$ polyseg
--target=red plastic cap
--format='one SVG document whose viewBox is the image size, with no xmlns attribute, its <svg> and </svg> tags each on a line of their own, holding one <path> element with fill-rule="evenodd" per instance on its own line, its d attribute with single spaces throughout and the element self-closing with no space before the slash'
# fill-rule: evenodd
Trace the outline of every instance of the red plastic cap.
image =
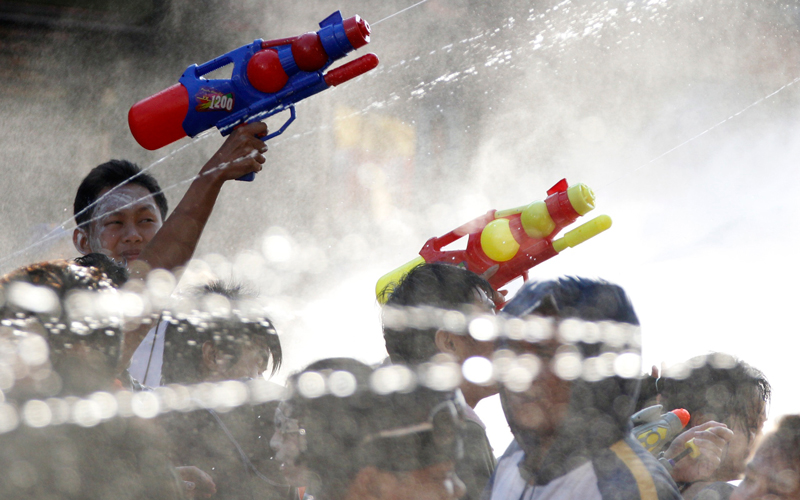
<svg viewBox="0 0 800 500">
<path fill-rule="evenodd" d="M 188 112 L 189 104 L 188 92 L 182 84 L 178 83 L 160 92 L 137 103 L 129 111 L 128 118 L 129 126 L 134 137 L 141 146 L 149 150 L 156 150 L 168 145 L 182 138 L 187 135 L 183 128 L 183 122 Z"/>
<path fill-rule="evenodd" d="M 324 77 L 326 83 L 330 86 L 336 86 L 358 76 L 376 67 L 379 63 L 379 58 L 374 54 L 370 53 L 328 72 Z"/>
<path fill-rule="evenodd" d="M 371 30 L 369 24 L 357 15 L 343 21 L 343 26 L 347 37 L 354 49 L 362 47 L 370 42 L 370 38 Z"/>
<path fill-rule="evenodd" d="M 282 89 L 287 83 L 289 78 L 282 66 L 277 51 L 273 49 L 266 49 L 258 52 L 251 57 L 247 65 L 247 77 L 251 85 L 261 92 L 268 93 L 275 93 Z"/>
<path fill-rule="evenodd" d="M 321 42 L 317 33 L 310 32 L 298 37 L 293 41 L 291 46 L 292 54 L 299 69 L 308 72 L 317 71 L 327 64 L 329 58 Z"/>
<path fill-rule="evenodd" d="M 687 410 L 680 408 L 678 409 L 672 410 L 672 413 L 676 415 L 680 420 L 682 424 L 684 428 L 688 423 L 690 419 L 690 414 Z"/>
</svg>

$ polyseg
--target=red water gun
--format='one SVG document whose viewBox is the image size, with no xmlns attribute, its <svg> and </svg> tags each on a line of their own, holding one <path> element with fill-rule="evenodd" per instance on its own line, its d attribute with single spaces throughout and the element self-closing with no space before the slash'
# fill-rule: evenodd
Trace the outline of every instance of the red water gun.
<svg viewBox="0 0 800 500">
<path fill-rule="evenodd" d="M 528 270 L 568 248 L 573 247 L 606 230 L 611 226 L 610 216 L 602 215 L 568 232 L 561 238 L 553 240 L 561 230 L 594 208 L 594 192 L 583 183 L 568 187 L 567 179 L 563 179 L 547 191 L 547 199 L 524 206 L 501 211 L 491 210 L 484 215 L 440 237 L 434 237 L 427 241 L 419 253 L 420 256 L 380 278 L 376 287 L 377 299 L 383 303 L 390 295 L 393 288 L 410 270 L 424 263 L 443 262 L 464 267 L 477 274 L 483 274 L 496 265 L 496 271 L 487 279 L 494 289 L 498 290 L 520 276 L 527 280 Z M 447 250 L 443 248 L 466 236 L 468 239 L 465 250 Z"/>
</svg>

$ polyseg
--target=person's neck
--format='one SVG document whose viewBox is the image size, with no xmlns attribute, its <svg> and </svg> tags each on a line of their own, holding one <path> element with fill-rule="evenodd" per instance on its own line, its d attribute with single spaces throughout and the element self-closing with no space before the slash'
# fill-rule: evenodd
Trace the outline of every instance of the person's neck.
<svg viewBox="0 0 800 500">
<path fill-rule="evenodd" d="M 492 388 L 476 385 L 466 381 L 461 384 L 460 389 L 464 397 L 464 399 L 467 405 L 474 410 L 478 403 L 482 400 L 497 393 L 497 390 Z"/>
<path fill-rule="evenodd" d="M 555 439 L 554 436 L 547 436 L 547 437 L 539 439 L 535 447 L 525 447 L 524 469 L 523 470 L 535 475 L 539 472 L 542 467 L 545 457 L 553 444 Z M 528 481 L 534 481 L 536 477 L 524 478 Z"/>
</svg>

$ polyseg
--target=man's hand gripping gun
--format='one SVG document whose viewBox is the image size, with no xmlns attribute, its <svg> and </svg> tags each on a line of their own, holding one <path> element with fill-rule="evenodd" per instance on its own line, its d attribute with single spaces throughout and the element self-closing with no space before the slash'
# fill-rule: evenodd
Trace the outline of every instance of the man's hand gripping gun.
<svg viewBox="0 0 800 500">
<path fill-rule="evenodd" d="M 269 41 L 258 39 L 201 65 L 191 65 L 185 71 L 177 84 L 137 103 L 130 109 L 128 117 L 131 132 L 139 144 L 149 150 L 159 149 L 188 135 L 193 137 L 212 127 L 217 127 L 223 136 L 230 134 L 235 127 L 264 119 L 287 109 L 292 113 L 279 130 L 264 137 L 265 141 L 283 133 L 295 118 L 295 104 L 332 86 L 338 85 L 375 68 L 379 62 L 376 54 L 368 54 L 323 74 L 333 62 L 369 43 L 371 30 L 367 22 L 357 16 L 343 20 L 338 10 L 320 23 L 320 30 L 295 37 Z M 233 63 L 231 79 L 205 79 L 204 75 Z M 249 174 L 238 180 L 253 180 L 255 174 Z"/>
<path fill-rule="evenodd" d="M 684 444 L 684 450 L 671 459 L 665 458 L 662 453 L 666 446 L 682 433 L 684 428 L 688 423 L 691 417 L 688 411 L 681 408 L 662 414 L 662 405 L 654 405 L 636 413 L 630 418 L 633 425 L 632 435 L 647 451 L 656 456 L 665 468 L 671 472 L 676 462 L 687 456 L 695 458 L 700 457 L 700 449 L 692 438 Z"/>
<path fill-rule="evenodd" d="M 591 189 L 582 183 L 569 187 L 565 178 L 547 191 L 547 199 L 524 206 L 501 211 L 491 210 L 484 215 L 440 237 L 434 237 L 427 241 L 420 252 L 420 256 L 380 278 L 376 287 L 377 298 L 382 303 L 387 300 L 394 286 L 412 269 L 424 263 L 441 262 L 462 266 L 477 274 L 483 274 L 495 266 L 496 271 L 487 279 L 494 289 L 498 290 L 520 276 L 527 280 L 528 270 L 569 247 L 573 247 L 606 230 L 611 226 L 611 219 L 606 215 L 602 215 L 568 232 L 561 238 L 553 240 L 561 230 L 594 208 L 594 195 Z M 469 237 L 465 250 L 444 250 L 444 247 L 465 236 Z"/>
</svg>

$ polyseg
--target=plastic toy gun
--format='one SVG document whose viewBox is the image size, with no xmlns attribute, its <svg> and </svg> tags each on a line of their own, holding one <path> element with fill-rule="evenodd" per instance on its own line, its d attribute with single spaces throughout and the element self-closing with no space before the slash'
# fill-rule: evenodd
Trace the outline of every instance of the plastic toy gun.
<svg viewBox="0 0 800 500">
<path fill-rule="evenodd" d="M 343 20 L 338 10 L 320 23 L 320 30 L 295 37 L 269 41 L 257 40 L 198 66 L 193 64 L 187 68 L 177 84 L 131 106 L 128 116 L 131 132 L 139 144 L 149 150 L 159 149 L 188 135 L 193 137 L 215 125 L 224 137 L 237 126 L 261 120 L 287 109 L 291 112 L 290 118 L 276 131 L 262 139 L 267 140 L 283 133 L 296 117 L 294 104 L 332 86 L 338 85 L 375 68 L 379 63 L 375 54 L 367 54 L 327 73 L 323 73 L 333 62 L 370 42 L 369 24 L 358 16 Z M 231 79 L 206 79 L 202 76 L 233 63 Z M 250 174 L 239 180 L 252 180 L 254 175 Z"/>
<path fill-rule="evenodd" d="M 529 269 L 554 256 L 569 247 L 573 247 L 606 230 L 612 225 L 610 217 L 602 215 L 568 232 L 561 238 L 553 240 L 560 230 L 594 208 L 594 195 L 591 189 L 582 183 L 568 187 L 567 180 L 563 179 L 547 191 L 547 199 L 524 206 L 501 211 L 491 210 L 484 215 L 440 237 L 434 237 L 427 241 L 420 252 L 420 256 L 380 278 L 375 289 L 379 302 L 385 302 L 394 286 L 412 269 L 423 263 L 443 262 L 465 267 L 476 274 L 482 274 L 496 265 L 498 270 L 487 280 L 496 291 L 521 275 L 526 280 Z M 465 250 L 444 250 L 443 248 L 465 236 L 469 237 Z"/>
<path fill-rule="evenodd" d="M 637 412 L 631 417 L 631 421 L 634 426 L 632 433 L 642 446 L 655 456 L 663 450 L 665 446 L 679 435 L 690 420 L 690 413 L 684 409 L 678 409 L 662 414 L 663 405 L 654 405 Z"/>
</svg>

